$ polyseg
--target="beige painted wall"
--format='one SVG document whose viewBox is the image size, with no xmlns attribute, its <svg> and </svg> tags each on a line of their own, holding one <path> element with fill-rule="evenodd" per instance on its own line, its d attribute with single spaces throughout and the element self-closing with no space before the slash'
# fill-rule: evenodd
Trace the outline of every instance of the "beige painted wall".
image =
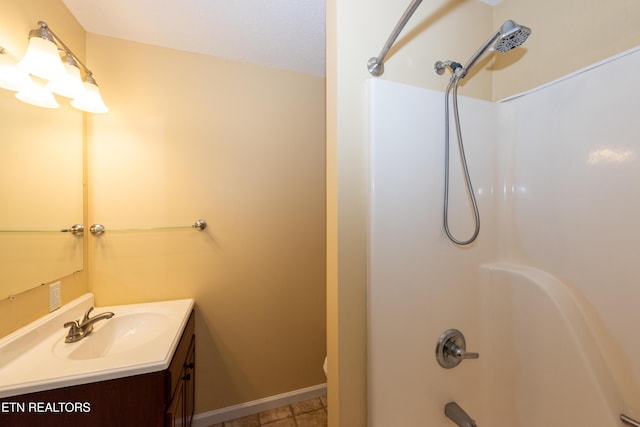
<svg viewBox="0 0 640 427">
<path fill-rule="evenodd" d="M 324 78 L 139 44 L 87 34 L 87 53 L 110 114 L 91 116 L 88 121 L 89 221 L 107 227 L 105 235 L 90 238 L 91 286 L 99 305 L 179 298 L 195 298 L 198 371 L 196 413 L 203 412 L 324 383 L 322 364 L 325 354 L 325 159 Z M 188 227 L 202 217 L 210 226 L 204 233 Z M 145 230 L 164 226 L 185 226 L 174 230 Z"/>
<path fill-rule="evenodd" d="M 513 19 L 532 28 L 532 35 L 523 47 L 522 52 L 505 55 L 496 55 L 494 64 L 493 99 L 496 100 L 531 89 L 640 44 L 640 2 L 632 0 L 613 0 L 604 2 L 596 0 L 563 1 L 547 0 L 532 2 L 524 0 L 505 0 L 495 7 L 494 20 L 496 28 L 506 19 Z"/>
<path fill-rule="evenodd" d="M 364 83 L 370 77 L 365 65 L 369 57 L 376 56 L 409 2 L 350 0 L 346 1 L 328 0 L 327 5 L 327 135 L 328 253 L 327 266 L 329 383 L 329 421 L 331 426 L 366 427 L 366 374 L 367 192 L 367 100 Z M 533 2 L 522 0 L 503 0 L 495 9 L 476 0 L 423 2 L 387 58 L 384 79 L 445 91 L 448 76 L 435 76 L 431 67 L 436 60 L 454 59 L 464 63 L 506 18 L 513 19 L 533 28 L 533 35 L 523 48 L 502 57 L 494 64 L 494 58 L 486 57 L 475 66 L 473 79 L 466 81 L 460 91 L 463 95 L 487 99 L 499 99 L 536 86 L 635 45 L 639 43 L 638 2 L 626 0 L 607 2 L 570 0 Z"/>
<path fill-rule="evenodd" d="M 60 1 L 41 0 L 1 0 L 0 5 L 0 45 L 19 58 L 26 52 L 29 31 L 36 28 L 38 20 L 44 20 L 58 35 L 80 58 L 84 58 L 85 32 L 66 8 Z M 68 99 L 58 98 L 61 108 L 56 110 L 46 110 L 31 106 L 14 99 L 16 109 L 2 114 L 0 123 L 11 123 L 17 120 L 23 121 L 29 110 L 33 110 L 33 122 L 26 125 L 36 127 L 46 120 L 48 137 L 51 143 L 66 141 L 70 138 L 76 140 L 83 137 L 81 113 L 68 106 Z M 20 294 L 13 299 L 0 300 L 0 337 L 13 331 L 48 313 L 48 286 L 39 286 L 33 289 Z M 61 296 L 63 304 L 88 291 L 88 285 L 85 271 L 62 278 Z M 64 149 L 47 154 L 51 164 L 65 165 Z M 3 126 L 2 141 L 10 141 L 15 139 L 6 133 L 10 126 Z M 13 97 L 12 93 L 1 88 L 3 99 Z M 49 179 L 45 176 L 33 175 L 34 180 Z M 64 123 L 65 127 L 56 125 L 57 122 Z M 56 277 L 48 277 L 53 282 Z M 36 129 L 32 129 L 34 135 Z"/>
</svg>

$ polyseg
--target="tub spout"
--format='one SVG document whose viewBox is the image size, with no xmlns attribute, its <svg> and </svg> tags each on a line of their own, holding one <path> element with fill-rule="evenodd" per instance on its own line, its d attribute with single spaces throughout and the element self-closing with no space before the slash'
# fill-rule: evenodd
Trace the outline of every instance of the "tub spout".
<svg viewBox="0 0 640 427">
<path fill-rule="evenodd" d="M 454 422 L 457 426 L 462 427 L 477 427 L 476 422 L 455 402 L 450 402 L 445 405 L 445 415 Z"/>
</svg>

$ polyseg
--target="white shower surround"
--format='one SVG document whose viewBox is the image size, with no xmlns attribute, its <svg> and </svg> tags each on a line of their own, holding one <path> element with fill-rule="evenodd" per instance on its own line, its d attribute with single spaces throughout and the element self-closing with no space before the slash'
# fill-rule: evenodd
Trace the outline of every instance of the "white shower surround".
<svg viewBox="0 0 640 427">
<path fill-rule="evenodd" d="M 483 427 L 550 427 L 571 425 L 616 426 L 619 412 L 640 419 L 640 344 L 634 326 L 640 324 L 640 311 L 633 306 L 640 300 L 635 245 L 640 239 L 640 201 L 634 197 L 640 189 L 640 105 L 636 96 L 640 91 L 640 53 L 633 52 L 532 93 L 498 104 L 461 97 L 460 102 L 465 149 L 481 213 L 480 239 L 469 248 L 459 248 L 448 242 L 442 228 L 444 93 L 376 79 L 369 81 L 370 113 L 370 147 L 369 406 L 370 426 L 451 426 L 442 412 L 447 401 L 455 400 Z M 434 356 L 437 337 L 448 328 L 458 328 L 466 334 L 468 350 L 481 353 L 479 360 L 468 360 L 450 371 L 438 367 Z M 452 230 L 462 238 L 472 231 L 472 214 L 463 189 L 457 153 L 452 151 Z"/>
</svg>

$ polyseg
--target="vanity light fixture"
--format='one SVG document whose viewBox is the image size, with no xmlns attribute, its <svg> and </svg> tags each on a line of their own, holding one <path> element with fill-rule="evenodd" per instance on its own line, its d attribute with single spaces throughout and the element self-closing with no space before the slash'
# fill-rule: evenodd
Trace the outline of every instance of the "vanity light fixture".
<svg viewBox="0 0 640 427">
<path fill-rule="evenodd" d="M 0 47 L 0 87 L 6 89 L 17 92 L 16 97 L 25 102 L 45 108 L 58 108 L 59 106 L 53 95 L 49 91 L 45 89 L 43 85 L 33 81 L 27 72 L 21 69 L 6 49 Z"/>
<path fill-rule="evenodd" d="M 57 108 L 57 103 L 51 92 L 73 99 L 71 105 L 80 110 L 92 113 L 106 113 L 108 109 L 103 101 L 98 87 L 92 73 L 51 29 L 44 21 L 38 21 L 38 28 L 30 31 L 28 48 L 24 58 L 17 64 L 20 68 L 35 77 L 47 81 L 46 85 L 40 85 L 32 81 L 18 87 L 16 97 L 25 102 L 35 105 L 50 108 Z M 49 96 L 41 91 L 45 89 Z"/>
<path fill-rule="evenodd" d="M 76 61 L 71 54 L 65 53 L 62 62 L 65 72 L 56 78 L 49 81 L 45 87 L 52 92 L 59 95 L 70 98 L 75 98 L 81 95 L 84 89 L 80 70 Z"/>
<path fill-rule="evenodd" d="M 65 72 L 53 34 L 49 29 L 46 23 L 38 22 L 39 28 L 30 31 L 28 48 L 23 58 L 19 63 L 20 67 L 31 75 L 50 81 L 62 76 Z"/>
<path fill-rule="evenodd" d="M 31 80 L 29 76 L 25 71 L 18 67 L 18 64 L 7 50 L 0 46 L 0 88 L 16 91 L 20 90 L 20 88 L 25 87 L 31 83 Z"/>
<path fill-rule="evenodd" d="M 92 113 L 104 113 L 108 111 L 108 109 L 104 103 L 100 94 L 99 89 L 93 77 L 91 72 L 87 70 L 87 74 L 83 83 L 83 90 L 79 96 L 75 97 L 71 103 L 72 106 L 80 110 Z"/>
<path fill-rule="evenodd" d="M 31 81 L 28 85 L 22 88 L 15 94 L 16 98 L 26 103 L 45 108 L 59 108 L 59 105 L 51 92 L 42 84 L 38 82 Z"/>
</svg>

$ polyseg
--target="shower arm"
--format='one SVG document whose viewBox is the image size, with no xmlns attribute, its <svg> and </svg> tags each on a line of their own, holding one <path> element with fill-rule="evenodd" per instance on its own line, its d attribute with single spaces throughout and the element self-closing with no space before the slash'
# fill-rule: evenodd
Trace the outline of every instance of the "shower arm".
<svg viewBox="0 0 640 427">
<path fill-rule="evenodd" d="M 395 42 L 400 33 L 403 29 L 422 1 L 423 0 L 412 0 L 410 4 L 400 19 L 377 57 L 371 57 L 367 63 L 368 70 L 372 76 L 380 77 L 384 72 L 384 59 Z"/>
<path fill-rule="evenodd" d="M 463 68 L 463 72 L 461 78 L 465 76 L 470 69 L 477 61 L 489 48 L 501 35 L 501 31 L 499 29 L 495 34 L 486 41 L 476 52 L 468 61 Z"/>
</svg>

